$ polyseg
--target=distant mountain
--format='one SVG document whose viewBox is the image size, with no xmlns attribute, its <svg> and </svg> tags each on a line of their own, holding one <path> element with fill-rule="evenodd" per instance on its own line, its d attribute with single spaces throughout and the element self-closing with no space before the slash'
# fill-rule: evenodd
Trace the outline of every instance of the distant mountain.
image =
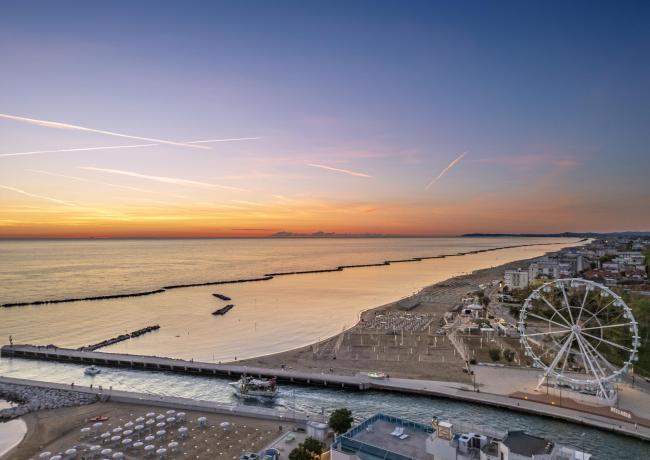
<svg viewBox="0 0 650 460">
<path fill-rule="evenodd" d="M 605 238 L 624 237 L 629 238 L 650 237 L 650 231 L 626 231 L 624 232 L 612 232 L 608 233 L 586 232 L 569 232 L 545 234 L 543 233 L 472 233 L 460 235 L 463 237 L 548 237 L 583 238 Z"/>
<path fill-rule="evenodd" d="M 298 233 L 282 231 L 280 232 L 276 232 L 270 236 L 274 238 L 403 238 L 410 237 L 407 235 L 401 235 L 379 234 L 369 233 L 353 234 L 317 231 L 312 233 Z"/>
</svg>

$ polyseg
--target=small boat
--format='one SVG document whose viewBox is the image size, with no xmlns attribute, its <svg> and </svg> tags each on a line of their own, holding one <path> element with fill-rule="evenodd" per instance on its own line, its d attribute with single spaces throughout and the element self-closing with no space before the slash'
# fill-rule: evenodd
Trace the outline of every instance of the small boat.
<svg viewBox="0 0 650 460">
<path fill-rule="evenodd" d="M 374 379 L 384 379 L 388 376 L 385 373 L 381 372 L 370 372 L 367 374 L 369 378 Z"/>
<path fill-rule="evenodd" d="M 109 417 L 105 416 L 94 416 L 96 417 L 89 418 L 88 421 L 91 422 L 103 422 L 109 420 Z"/>
<path fill-rule="evenodd" d="M 234 307 L 234 305 L 233 304 L 229 304 L 224 307 L 217 310 L 212 313 L 214 315 L 224 315 Z"/>
<path fill-rule="evenodd" d="M 276 378 L 269 379 L 255 378 L 243 375 L 238 381 L 229 383 L 230 386 L 234 389 L 236 396 L 241 397 L 264 398 L 274 398 L 277 396 L 278 390 Z"/>
<path fill-rule="evenodd" d="M 231 299 L 231 298 L 222 294 L 218 293 L 213 293 L 212 295 L 215 297 L 225 301 L 230 301 Z"/>
<path fill-rule="evenodd" d="M 101 370 L 94 365 L 91 365 L 91 366 L 85 369 L 84 372 L 85 375 L 93 376 L 97 375 L 101 373 Z"/>
</svg>

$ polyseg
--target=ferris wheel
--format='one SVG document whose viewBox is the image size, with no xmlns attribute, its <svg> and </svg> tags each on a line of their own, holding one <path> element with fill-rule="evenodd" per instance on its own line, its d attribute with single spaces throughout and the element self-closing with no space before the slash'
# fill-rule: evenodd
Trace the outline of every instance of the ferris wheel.
<svg viewBox="0 0 650 460">
<path fill-rule="evenodd" d="M 534 290 L 523 304 L 518 325 L 521 343 L 527 356 L 544 372 L 538 383 L 537 388 L 552 377 L 559 384 L 563 384 L 579 390 L 588 390 L 611 402 L 615 396 L 611 383 L 627 372 L 637 358 L 640 342 L 637 323 L 631 310 L 621 297 L 605 286 L 588 280 L 572 278 L 551 281 Z"/>
</svg>

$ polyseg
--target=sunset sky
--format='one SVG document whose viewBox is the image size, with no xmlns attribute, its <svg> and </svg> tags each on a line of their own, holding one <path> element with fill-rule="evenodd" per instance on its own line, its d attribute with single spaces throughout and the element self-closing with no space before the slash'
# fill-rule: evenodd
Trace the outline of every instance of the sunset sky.
<svg viewBox="0 0 650 460">
<path fill-rule="evenodd" d="M 25 2 L 6 3 L 0 15 L 0 237 L 221 236 L 264 236 L 278 231 L 444 235 L 472 232 L 536 232 L 650 230 L 650 3 L 646 2 L 365 2 L 87 2 Z"/>
</svg>

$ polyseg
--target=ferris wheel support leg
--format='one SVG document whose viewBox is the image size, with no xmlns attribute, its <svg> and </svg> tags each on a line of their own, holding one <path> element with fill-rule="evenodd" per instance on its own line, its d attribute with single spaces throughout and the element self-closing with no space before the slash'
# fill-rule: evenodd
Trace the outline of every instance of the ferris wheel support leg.
<svg viewBox="0 0 650 460">
<path fill-rule="evenodd" d="M 544 373 L 544 374 L 540 379 L 536 388 L 538 391 L 542 385 L 548 378 L 548 377 L 553 371 L 559 363 L 561 358 L 567 350 L 572 341 L 572 340 L 574 334 L 573 330 L 564 344 Z"/>
</svg>

